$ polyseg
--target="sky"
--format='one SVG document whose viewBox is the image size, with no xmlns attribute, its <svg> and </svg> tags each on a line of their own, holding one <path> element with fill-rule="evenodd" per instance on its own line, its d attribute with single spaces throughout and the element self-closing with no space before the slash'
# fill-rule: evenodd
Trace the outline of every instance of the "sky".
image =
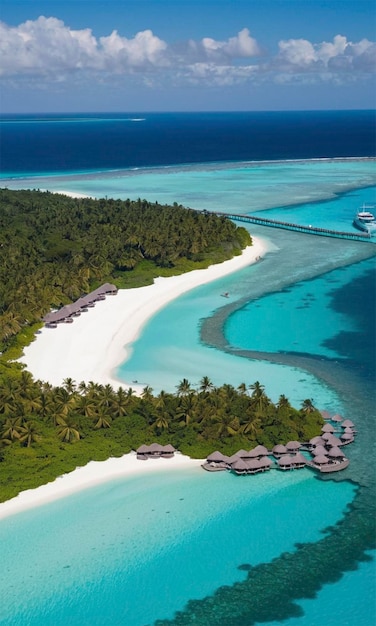
<svg viewBox="0 0 376 626">
<path fill-rule="evenodd" d="M 376 109 L 376 0 L 48 0 L 0 0 L 0 113 L 181 111 L 363 109 Z"/>
</svg>

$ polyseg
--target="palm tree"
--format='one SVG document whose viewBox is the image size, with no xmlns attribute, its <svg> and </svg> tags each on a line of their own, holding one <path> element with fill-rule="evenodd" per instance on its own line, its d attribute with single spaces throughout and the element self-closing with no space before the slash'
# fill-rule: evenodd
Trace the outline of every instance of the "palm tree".
<svg viewBox="0 0 376 626">
<path fill-rule="evenodd" d="M 28 447 L 31 447 L 32 443 L 40 441 L 40 437 L 36 429 L 36 425 L 30 421 L 26 421 L 23 425 L 20 431 L 19 441 L 24 444 Z"/>
<path fill-rule="evenodd" d="M 112 412 L 115 417 L 121 417 L 127 414 L 128 408 L 132 403 L 133 399 L 133 395 L 134 391 L 131 387 L 126 393 L 124 388 L 120 387 L 115 393 L 112 406 Z"/>
<path fill-rule="evenodd" d="M 277 404 L 277 408 L 279 409 L 286 408 L 290 408 L 291 406 L 289 401 L 287 397 L 283 394 L 282 393 L 279 397 Z"/>
<path fill-rule="evenodd" d="M 214 417 L 214 421 L 218 424 L 216 431 L 216 435 L 221 439 L 229 435 L 232 436 L 238 433 L 240 427 L 238 418 L 234 416 L 227 412 L 220 412 Z"/>
<path fill-rule="evenodd" d="M 114 400 L 114 391 L 111 385 L 107 384 L 99 392 L 97 401 L 98 407 L 104 408 L 108 410 L 110 410 Z"/>
<path fill-rule="evenodd" d="M 261 413 L 263 413 L 270 403 L 270 401 L 264 391 L 265 387 L 258 381 L 253 384 L 249 386 L 252 391 L 251 398 L 253 407 Z"/>
<path fill-rule="evenodd" d="M 196 416 L 196 409 L 198 402 L 196 395 L 191 394 L 183 397 L 181 402 L 178 407 L 176 413 L 176 417 L 181 419 L 180 424 L 187 426 Z"/>
<path fill-rule="evenodd" d="M 71 378 L 69 377 L 63 380 L 63 387 L 69 394 L 73 394 L 76 391 L 77 387 L 76 382 Z"/>
<path fill-rule="evenodd" d="M 141 398 L 146 401 L 152 401 L 153 399 L 153 394 L 152 396 L 153 391 L 152 387 L 148 386 L 145 386 L 141 394 Z"/>
<path fill-rule="evenodd" d="M 177 389 L 177 395 L 180 396 L 184 396 L 188 395 L 191 391 L 191 385 L 189 381 L 185 378 L 178 384 Z"/>
<path fill-rule="evenodd" d="M 242 423 L 241 429 L 244 434 L 248 434 L 248 433 L 254 436 L 256 436 L 260 429 L 261 424 L 261 420 L 259 415 L 256 414 L 258 413 L 252 413 L 248 412 L 247 416 L 247 420 L 243 425 Z"/>
<path fill-rule="evenodd" d="M 78 389 L 79 393 L 85 393 L 87 390 L 87 385 L 85 381 L 80 381 L 80 383 L 78 385 Z"/>
<path fill-rule="evenodd" d="M 1 436 L 3 443 L 11 443 L 15 441 L 20 439 L 20 435 L 22 431 L 23 421 L 23 417 L 8 417 L 5 421 L 3 428 L 1 432 Z"/>
<path fill-rule="evenodd" d="M 155 400 L 155 407 L 158 409 L 165 408 L 166 404 L 168 401 L 170 397 L 168 393 L 167 394 L 164 390 L 160 390 L 162 391 L 160 392 Z"/>
<path fill-rule="evenodd" d="M 104 413 L 101 412 L 99 415 L 94 418 L 94 421 L 97 420 L 94 426 L 94 429 L 99 430 L 97 429 L 106 428 L 110 428 L 112 422 L 112 418 Z"/>
<path fill-rule="evenodd" d="M 40 396 L 40 402 L 39 413 L 42 418 L 46 418 L 47 416 L 53 412 L 54 405 L 53 402 L 51 393 L 42 391 L 41 395 Z"/>
<path fill-rule="evenodd" d="M 94 416 L 96 412 L 96 406 L 93 397 L 88 395 L 84 395 L 79 397 L 76 409 L 81 414 L 85 416 L 90 418 Z"/>
<path fill-rule="evenodd" d="M 16 403 L 19 397 L 20 388 L 17 382 L 10 378 L 8 379 L 6 378 L 2 384 L 2 386 L 0 389 L 0 413 L 7 414 L 11 413 L 14 409 Z"/>
<path fill-rule="evenodd" d="M 243 382 L 238 385 L 237 389 L 241 395 L 246 395 L 247 391 L 247 385 Z"/>
<path fill-rule="evenodd" d="M 157 412 L 157 413 L 154 417 L 154 421 L 153 425 L 156 429 L 161 430 L 168 430 L 170 425 L 171 417 L 170 413 L 167 411 L 162 409 Z"/>
<path fill-rule="evenodd" d="M 302 411 L 308 414 L 311 413 L 316 410 L 313 404 L 313 400 L 311 399 L 305 399 L 302 404 Z"/>
<path fill-rule="evenodd" d="M 64 442 L 70 442 L 74 440 L 80 440 L 80 433 L 77 425 L 71 417 L 67 416 L 65 419 L 61 419 L 57 428 L 57 432 L 59 439 Z"/>
<path fill-rule="evenodd" d="M 211 391 L 214 387 L 214 386 L 211 380 L 206 376 L 205 376 L 200 380 L 199 385 L 199 391 L 203 393 L 207 393 Z"/>
<path fill-rule="evenodd" d="M 74 406 L 76 401 L 75 396 L 68 393 L 66 389 L 62 387 L 57 387 L 55 391 L 54 396 L 55 409 L 63 414 L 67 415 Z"/>
</svg>

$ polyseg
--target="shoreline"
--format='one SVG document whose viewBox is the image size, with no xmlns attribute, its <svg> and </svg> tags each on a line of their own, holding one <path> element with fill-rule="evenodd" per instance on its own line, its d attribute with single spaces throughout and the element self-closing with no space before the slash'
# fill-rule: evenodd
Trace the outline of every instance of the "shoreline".
<svg viewBox="0 0 376 626">
<path fill-rule="evenodd" d="M 101 384 L 111 384 L 115 389 L 132 387 L 136 393 L 141 393 L 144 385 L 118 380 L 115 373 L 117 367 L 128 358 L 133 343 L 139 336 L 146 323 L 161 309 L 184 293 L 255 263 L 268 250 L 267 241 L 253 236 L 253 245 L 244 249 L 242 254 L 222 263 L 210 266 L 206 269 L 195 270 L 176 276 L 155 278 L 152 285 L 136 288 L 119 290 L 117 296 L 109 296 L 86 313 L 75 319 L 73 324 L 59 324 L 56 329 L 42 328 L 32 343 L 24 349 L 24 354 L 19 360 L 35 378 L 59 387 L 66 378 L 71 378 L 78 383 L 91 381 Z"/>
<path fill-rule="evenodd" d="M 138 460 L 135 452 L 131 452 L 119 457 L 111 457 L 104 461 L 91 461 L 87 464 L 61 476 L 50 482 L 33 489 L 22 491 L 16 496 L 0 504 L 0 520 L 36 507 L 44 505 L 66 497 L 83 490 L 91 488 L 118 478 L 128 478 L 152 472 L 164 472 L 170 470 L 185 470 L 200 467 L 204 460 L 191 458 L 176 451 L 172 459 L 150 459 L 146 461 Z"/>
</svg>

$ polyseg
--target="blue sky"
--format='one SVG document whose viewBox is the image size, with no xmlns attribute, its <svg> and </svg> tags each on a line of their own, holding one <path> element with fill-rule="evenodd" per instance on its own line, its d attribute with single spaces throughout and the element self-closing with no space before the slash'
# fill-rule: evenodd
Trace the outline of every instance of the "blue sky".
<svg viewBox="0 0 376 626">
<path fill-rule="evenodd" d="M 376 108 L 376 12 L 374 0 L 55 0 L 2 0 L 0 7 L 0 106 L 3 113 L 99 111 L 283 110 Z"/>
</svg>

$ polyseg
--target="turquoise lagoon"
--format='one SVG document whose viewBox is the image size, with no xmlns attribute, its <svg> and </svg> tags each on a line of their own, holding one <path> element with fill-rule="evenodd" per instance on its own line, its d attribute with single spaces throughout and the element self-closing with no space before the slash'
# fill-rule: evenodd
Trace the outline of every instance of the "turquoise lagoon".
<svg viewBox="0 0 376 626">
<path fill-rule="evenodd" d="M 318 480 L 309 470 L 286 474 L 273 471 L 269 475 L 243 479 L 226 474 L 209 475 L 200 470 L 169 472 L 108 483 L 46 506 L 3 520 L 0 525 L 2 560 L 0 592 L 1 622 L 7 626 L 63 624 L 144 626 L 149 623 L 236 626 L 262 623 L 313 626 L 325 615 L 325 626 L 340 622 L 352 626 L 367 626 L 375 621 L 373 532 L 375 475 L 369 468 L 374 454 L 374 295 L 375 243 L 357 243 L 254 227 L 250 231 L 266 240 L 268 252 L 263 260 L 241 271 L 187 293 L 160 311 L 147 325 L 132 347 L 130 358 L 116 370 L 117 377 L 172 391 L 184 376 L 194 385 L 206 374 L 217 384 L 261 381 L 274 402 L 282 392 L 296 405 L 310 397 L 318 407 L 340 412 L 354 420 L 360 433 L 349 451 L 350 468 L 333 479 Z M 6 186 L 63 190 L 95 196 L 143 197 L 163 203 L 178 200 L 190 207 L 245 212 L 264 210 L 268 216 L 342 230 L 351 230 L 352 216 L 361 204 L 376 201 L 374 161 L 366 159 L 253 164 L 230 164 L 98 173 L 90 175 L 6 180 Z M 22 559 L 14 559 L 14 542 Z M 348 292 L 347 305 L 343 305 L 343 294 Z M 229 291 L 228 300 L 220 294 Z"/>
</svg>

